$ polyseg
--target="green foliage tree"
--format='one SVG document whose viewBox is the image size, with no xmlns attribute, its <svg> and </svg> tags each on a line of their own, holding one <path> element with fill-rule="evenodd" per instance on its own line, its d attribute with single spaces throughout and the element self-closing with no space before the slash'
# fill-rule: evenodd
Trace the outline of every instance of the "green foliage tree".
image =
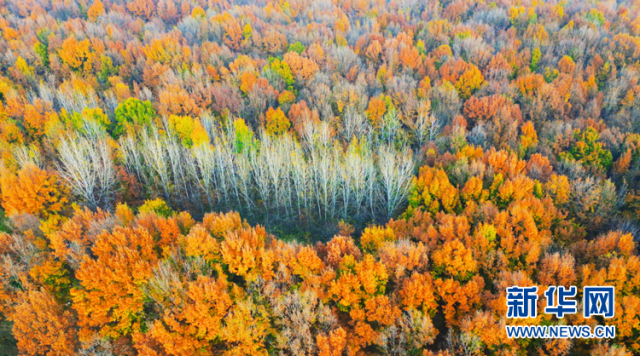
<svg viewBox="0 0 640 356">
<path fill-rule="evenodd" d="M 293 85 L 295 82 L 295 78 L 291 70 L 290 66 L 286 62 L 281 60 L 277 58 L 269 58 L 270 63 L 266 68 L 274 73 L 281 78 L 284 82 L 287 88 L 291 91 L 293 91 Z"/>
<path fill-rule="evenodd" d="M 542 55 L 539 47 L 536 47 L 532 52 L 532 54 L 530 66 L 531 71 L 534 72 L 538 69 L 538 65 Z"/>
<path fill-rule="evenodd" d="M 290 45 L 288 50 L 291 51 L 301 54 L 305 51 L 305 46 L 303 45 L 298 41 Z"/>
<path fill-rule="evenodd" d="M 575 130 L 573 136 L 575 141 L 572 145 L 569 151 L 560 153 L 560 158 L 568 161 L 573 160 L 577 161 L 588 167 L 592 167 L 598 169 L 609 170 L 613 163 L 612 153 L 604 147 L 603 143 L 599 141 L 600 135 L 596 129 L 592 127 L 590 127 L 583 131 L 579 129 Z"/>
<path fill-rule="evenodd" d="M 151 103 L 148 100 L 143 102 L 135 98 L 128 98 L 117 106 L 115 113 L 115 122 L 112 130 L 113 136 L 117 138 L 129 130 L 140 129 L 151 123 L 156 114 Z"/>
<path fill-rule="evenodd" d="M 112 76 L 117 75 L 118 70 L 113 64 L 111 57 L 103 55 L 101 58 L 100 71 L 98 75 L 99 81 L 103 84 L 108 83 L 108 79 Z"/>
<path fill-rule="evenodd" d="M 34 45 L 34 50 L 40 59 L 43 66 L 48 69 L 50 64 L 49 55 L 48 49 L 49 43 L 48 37 L 50 32 L 45 29 L 41 29 L 37 34 L 38 41 Z"/>
</svg>

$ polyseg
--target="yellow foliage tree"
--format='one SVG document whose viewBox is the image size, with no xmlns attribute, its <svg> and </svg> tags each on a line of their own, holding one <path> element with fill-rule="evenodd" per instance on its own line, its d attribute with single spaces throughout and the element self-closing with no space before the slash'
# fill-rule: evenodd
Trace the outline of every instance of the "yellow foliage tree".
<svg viewBox="0 0 640 356">
<path fill-rule="evenodd" d="M 520 146 L 523 151 L 526 152 L 531 148 L 535 146 L 538 142 L 537 133 L 533 124 L 530 120 L 522 126 L 522 134 L 520 137 Z"/>
<path fill-rule="evenodd" d="M 266 114 L 266 129 L 268 133 L 274 135 L 278 135 L 283 133 L 289 130 L 291 123 L 284 113 L 280 108 L 275 109 L 269 108 Z"/>
<path fill-rule="evenodd" d="M 481 87 L 484 82 L 484 78 L 482 74 L 478 68 L 474 64 L 469 64 L 467 68 L 455 83 L 454 85 L 458 92 L 461 98 L 468 99 L 475 91 Z"/>
<path fill-rule="evenodd" d="M 95 22 L 99 16 L 105 13 L 105 9 L 103 4 L 101 0 L 96 0 L 91 7 L 87 10 L 87 15 L 90 20 Z"/>
<path fill-rule="evenodd" d="M 365 251 L 370 252 L 376 251 L 386 242 L 391 241 L 395 241 L 396 239 L 394 232 L 390 227 L 382 228 L 378 226 L 367 228 L 363 231 L 360 241 L 362 246 Z"/>
<path fill-rule="evenodd" d="M 447 175 L 444 170 L 427 166 L 423 166 L 420 169 L 419 177 L 413 179 L 413 189 L 409 199 L 410 209 L 407 211 L 410 212 L 414 209 L 419 207 L 424 210 L 433 213 L 443 210 L 446 212 L 453 212 L 459 205 L 459 190 L 450 183 Z"/>
</svg>

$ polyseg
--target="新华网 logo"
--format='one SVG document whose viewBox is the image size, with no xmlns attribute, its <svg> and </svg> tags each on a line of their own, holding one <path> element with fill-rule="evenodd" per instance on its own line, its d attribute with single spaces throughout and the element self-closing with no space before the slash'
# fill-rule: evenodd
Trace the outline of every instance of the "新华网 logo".
<svg viewBox="0 0 640 356">
<path fill-rule="evenodd" d="M 588 325 L 507 325 L 506 330 L 508 338 L 615 338 L 615 326 L 597 325 L 593 327 Z M 595 315 L 605 318 L 613 318 L 615 314 L 615 291 L 613 286 L 585 286 L 583 290 L 582 305 L 584 318 L 590 318 Z M 506 289 L 507 319 L 537 318 L 538 286 L 523 287 L 514 286 Z M 578 290 L 576 286 L 567 287 L 561 286 L 549 286 L 543 294 L 546 298 L 546 305 L 543 309 L 544 313 L 561 319 L 570 314 L 578 314 L 578 303 L 576 299 Z"/>
</svg>

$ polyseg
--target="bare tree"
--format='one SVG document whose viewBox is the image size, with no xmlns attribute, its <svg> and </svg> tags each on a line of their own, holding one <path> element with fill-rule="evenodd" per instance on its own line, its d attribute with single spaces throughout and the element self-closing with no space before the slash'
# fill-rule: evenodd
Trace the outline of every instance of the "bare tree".
<svg viewBox="0 0 640 356">
<path fill-rule="evenodd" d="M 416 121 L 415 126 L 414 133 L 421 148 L 428 140 L 430 142 L 434 140 L 440 130 L 440 123 L 438 119 L 434 116 L 428 113 L 420 113 Z"/>
<path fill-rule="evenodd" d="M 36 146 L 32 145 L 28 146 L 24 145 L 18 145 L 13 147 L 11 151 L 13 157 L 17 163 L 20 168 L 24 167 L 27 164 L 33 164 L 40 168 L 44 167 L 41 154 L 39 150 Z"/>
<path fill-rule="evenodd" d="M 387 218 L 391 218 L 393 214 L 406 197 L 409 192 L 414 164 L 413 160 L 412 153 L 408 148 L 398 152 L 388 146 L 382 146 L 378 151 L 378 168 L 381 181 Z"/>
<path fill-rule="evenodd" d="M 302 149 L 297 142 L 291 153 L 291 178 L 296 200 L 299 220 L 303 214 L 302 212 L 304 208 L 305 213 L 308 213 L 309 207 L 309 168 Z"/>
<path fill-rule="evenodd" d="M 144 162 L 141 151 L 136 138 L 130 135 L 122 137 L 119 141 L 120 153 L 122 155 L 126 169 L 128 170 L 130 174 L 134 174 L 138 180 L 144 183 L 148 187 L 150 182 Z"/>
<path fill-rule="evenodd" d="M 236 170 L 237 174 L 236 175 L 240 189 L 241 195 L 247 212 L 251 213 L 254 208 L 255 208 L 255 204 L 251 194 L 252 190 L 251 179 L 251 166 L 247 154 L 240 154 L 235 157 Z"/>
<path fill-rule="evenodd" d="M 412 153 L 407 147 L 398 152 L 392 147 L 401 143 L 393 138 L 374 152 L 371 146 L 381 143 L 363 137 L 353 140 L 345 151 L 340 140 L 334 138 L 331 128 L 326 122 L 314 123 L 310 121 L 302 128 L 303 144 L 288 134 L 275 136 L 260 132 L 260 139 L 247 143 L 245 138 L 236 137 L 232 119 L 224 126 L 204 116 L 203 120 L 211 141 L 187 149 L 176 139 L 166 135 L 155 127 L 136 136 L 127 136 L 120 139 L 121 152 L 128 171 L 134 174 L 148 187 L 153 187 L 152 194 L 159 192 L 170 202 L 190 205 L 197 196 L 206 199 L 209 209 L 237 209 L 250 214 L 261 212 L 259 216 L 266 219 L 277 216 L 280 221 L 303 223 L 303 217 L 329 222 L 339 217 L 362 220 L 382 216 L 390 216 L 399 208 L 406 196 L 413 167 Z M 392 130 L 391 137 L 398 134 L 398 130 Z"/>
<path fill-rule="evenodd" d="M 189 161 L 192 163 L 189 167 L 190 174 L 195 182 L 197 182 L 202 192 L 206 197 L 210 209 L 212 209 L 214 205 L 214 187 L 215 171 L 216 169 L 212 145 L 206 144 L 201 144 L 192 148 L 191 152 L 193 159 Z"/>
<path fill-rule="evenodd" d="M 286 204 L 283 203 L 284 190 L 288 188 L 285 179 L 287 176 L 286 168 L 284 164 L 288 148 L 283 144 L 283 140 L 267 134 L 263 131 L 261 135 L 260 159 L 257 163 L 265 165 L 267 176 L 271 186 L 270 190 L 273 194 L 273 202 L 272 206 L 276 209 L 276 213 L 278 212 L 278 208 L 283 207 L 287 208 Z"/>
<path fill-rule="evenodd" d="M 377 344 L 381 347 L 385 355 L 395 355 L 399 356 L 403 355 L 412 354 L 424 347 L 433 343 L 437 331 L 434 327 L 430 318 L 418 311 L 414 310 L 405 312 L 398 319 L 395 324 L 383 329 L 380 334 Z"/>
<path fill-rule="evenodd" d="M 370 127 L 368 121 L 363 113 L 359 112 L 354 106 L 350 105 L 346 107 L 344 116 L 343 121 L 343 136 L 345 140 L 350 141 L 354 137 L 359 138 L 368 134 L 371 128 Z"/>
<path fill-rule="evenodd" d="M 159 184 L 164 194 L 165 199 L 169 201 L 171 200 L 170 190 L 171 184 L 169 164 L 163 147 L 165 143 L 157 128 L 153 127 L 150 131 L 150 133 L 144 132 L 141 136 L 141 155 L 146 166 L 150 168 L 149 174 L 143 176 L 148 179 L 147 184 L 150 185 L 155 185 Z M 154 177 L 158 178 L 160 182 L 156 183 Z"/>
<path fill-rule="evenodd" d="M 168 163 L 171 170 L 171 175 L 173 186 L 175 189 L 175 201 L 179 201 L 185 206 L 191 202 L 193 194 L 192 193 L 192 187 L 187 170 L 191 157 L 187 150 L 178 140 L 171 136 L 161 136 L 161 139 Z"/>
<path fill-rule="evenodd" d="M 402 144 L 405 136 L 402 133 L 402 125 L 395 109 L 392 109 L 384 115 L 381 121 L 380 140 L 388 145 L 392 145 L 400 141 Z"/>
<path fill-rule="evenodd" d="M 271 187 L 267 165 L 263 161 L 263 156 L 260 152 L 256 150 L 252 150 L 250 153 L 250 160 L 252 171 L 252 173 L 259 197 L 262 201 L 266 212 L 268 213 L 272 201 L 271 196 Z"/>
<path fill-rule="evenodd" d="M 352 141 L 348 147 L 341 161 L 341 175 L 343 179 L 342 193 L 343 197 L 343 218 L 349 217 L 349 207 L 353 207 L 351 209 L 356 216 L 362 214 L 366 196 L 368 192 L 367 188 L 369 180 L 376 180 L 375 174 L 371 175 L 371 171 L 375 173 L 375 169 L 371 169 L 374 165 L 373 159 L 371 153 L 370 145 L 366 141 L 362 142 Z"/>
<path fill-rule="evenodd" d="M 106 208 L 110 206 L 116 179 L 115 169 L 112 161 L 110 147 L 105 139 L 95 141 L 81 136 L 72 137 L 68 136 L 61 139 L 58 149 L 60 164 L 59 168 L 63 179 L 69 184 L 73 193 L 83 198 L 89 207 L 94 209 L 98 207 Z"/>
<path fill-rule="evenodd" d="M 309 165 L 311 176 L 311 180 L 315 195 L 315 199 L 318 211 L 318 215 L 325 220 L 335 215 L 335 200 L 337 196 L 337 189 L 339 185 L 337 181 L 337 170 L 333 147 L 322 147 L 325 145 L 319 145 L 310 151 L 309 161 Z"/>
</svg>

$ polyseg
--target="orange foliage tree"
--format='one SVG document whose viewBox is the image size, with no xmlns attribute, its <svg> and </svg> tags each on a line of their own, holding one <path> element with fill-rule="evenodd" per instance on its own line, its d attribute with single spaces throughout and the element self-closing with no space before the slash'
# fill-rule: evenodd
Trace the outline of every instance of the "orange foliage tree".
<svg viewBox="0 0 640 356">
<path fill-rule="evenodd" d="M 13 328 L 13 333 L 18 342 L 18 346 L 21 351 L 32 355 L 41 354 L 61 356 L 73 354 L 78 343 L 73 311 L 67 310 L 57 302 L 53 295 L 45 291 L 29 290 L 22 295 L 21 301 L 15 308 L 11 318 L 14 323 Z"/>
<path fill-rule="evenodd" d="M 61 48 L 58 53 L 63 62 L 73 69 L 76 70 L 91 70 L 92 66 L 91 61 L 93 57 L 91 42 L 87 39 L 79 41 L 73 36 L 69 36 L 63 43 Z"/>
<path fill-rule="evenodd" d="M 24 213 L 37 215 L 44 218 L 57 214 L 63 211 L 68 201 L 68 190 L 60 181 L 57 175 L 45 171 L 32 164 L 27 165 L 14 174 L 5 169 L 0 176 L 0 186 L 2 197 L 2 206 L 7 214 L 19 214 Z"/>
<path fill-rule="evenodd" d="M 140 323 L 144 304 L 144 295 L 142 288 L 151 276 L 152 268 L 157 259 L 152 238 L 148 231 L 143 228 L 127 228 L 117 227 L 112 233 L 104 232 L 98 236 L 92 249 L 93 258 L 85 257 L 76 273 L 80 285 L 71 291 L 74 303 L 74 308 L 78 314 L 78 324 L 81 328 L 79 337 L 84 340 L 89 339 L 94 331 L 105 337 L 115 338 L 130 334 L 141 327 Z"/>
</svg>

